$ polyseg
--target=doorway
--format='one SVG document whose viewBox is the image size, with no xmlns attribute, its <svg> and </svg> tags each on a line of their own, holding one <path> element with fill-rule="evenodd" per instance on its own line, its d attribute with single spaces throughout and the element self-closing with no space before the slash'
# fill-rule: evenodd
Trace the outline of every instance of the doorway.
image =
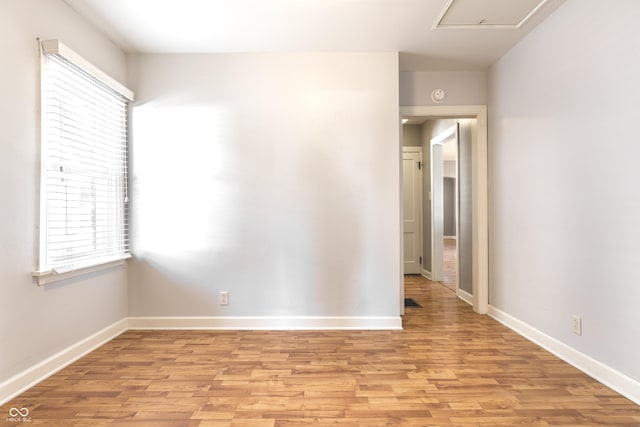
<svg viewBox="0 0 640 427">
<path fill-rule="evenodd" d="M 438 281 L 457 294 L 459 281 L 459 250 L 458 237 L 464 237 L 459 240 L 465 243 L 469 241 L 468 236 L 459 236 L 460 223 L 459 198 L 460 172 L 458 154 L 460 150 L 460 122 L 455 121 L 453 125 L 440 132 L 430 140 L 431 162 L 430 166 L 431 178 L 431 223 L 432 235 L 431 250 L 432 280 Z M 469 222 L 471 218 L 468 211 L 462 217 L 463 222 Z M 469 144 L 467 140 L 462 148 L 464 153 L 469 150 Z M 463 177 L 468 175 L 470 171 L 466 167 L 462 172 Z M 470 283 L 465 283 L 462 289 L 470 290 Z M 468 203 L 463 203 L 466 211 Z"/>
<path fill-rule="evenodd" d="M 474 195 L 470 204 L 471 217 L 470 248 L 471 294 L 465 299 L 459 292 L 458 296 L 470 303 L 476 312 L 486 314 L 488 306 L 488 226 L 487 207 L 488 203 L 487 186 L 487 119 L 485 106 L 416 106 L 412 107 L 400 107 L 401 118 L 425 118 L 429 119 L 448 118 L 468 118 L 475 119 L 475 126 L 471 136 L 470 155 L 470 192 Z M 430 233 L 430 227 L 425 226 L 423 231 L 425 236 Z M 403 286 L 400 286 L 401 297 L 400 301 L 404 300 Z M 427 263 L 428 257 L 424 257 L 423 262 Z"/>
</svg>

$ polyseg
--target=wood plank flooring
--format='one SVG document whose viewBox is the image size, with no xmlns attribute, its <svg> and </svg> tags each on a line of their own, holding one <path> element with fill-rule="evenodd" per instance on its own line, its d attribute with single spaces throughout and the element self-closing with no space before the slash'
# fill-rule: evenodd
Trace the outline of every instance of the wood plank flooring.
<svg viewBox="0 0 640 427">
<path fill-rule="evenodd" d="M 487 317 L 477 315 L 444 286 L 419 277 L 406 278 L 406 293 L 423 307 L 406 309 L 403 331 L 128 331 L 1 407 L 3 421 L 10 408 L 29 408 L 32 426 L 147 426 L 152 427 L 271 426 L 640 426 L 639 407 Z"/>
<path fill-rule="evenodd" d="M 443 279 L 442 283 L 448 288 L 455 292 L 457 291 L 457 267 L 458 269 L 457 260 L 457 240 L 453 239 L 444 239 L 443 250 L 443 255 L 444 259 L 443 266 Z"/>
</svg>

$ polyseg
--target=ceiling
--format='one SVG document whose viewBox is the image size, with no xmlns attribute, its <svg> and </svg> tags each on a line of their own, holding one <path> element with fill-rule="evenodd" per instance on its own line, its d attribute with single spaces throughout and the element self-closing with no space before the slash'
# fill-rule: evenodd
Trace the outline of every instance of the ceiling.
<svg viewBox="0 0 640 427">
<path fill-rule="evenodd" d="M 288 52 L 400 52 L 400 71 L 433 71 L 484 70 L 490 66 L 565 0 L 65 0 L 68 4 L 102 31 L 125 51 L 148 53 Z"/>
</svg>

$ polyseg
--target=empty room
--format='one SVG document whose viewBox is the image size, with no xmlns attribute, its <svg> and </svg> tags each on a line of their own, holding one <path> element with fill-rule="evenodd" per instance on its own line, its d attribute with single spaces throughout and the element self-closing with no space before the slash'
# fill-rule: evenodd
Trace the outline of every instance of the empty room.
<svg viewBox="0 0 640 427">
<path fill-rule="evenodd" d="M 640 145 L 636 132 L 640 114 L 640 2 L 633 0 L 0 0 L 0 45 L 5 55 L 0 73 L 0 416 L 3 425 L 196 427 L 219 426 L 640 426 L 640 271 L 634 267 L 640 256 Z"/>
</svg>

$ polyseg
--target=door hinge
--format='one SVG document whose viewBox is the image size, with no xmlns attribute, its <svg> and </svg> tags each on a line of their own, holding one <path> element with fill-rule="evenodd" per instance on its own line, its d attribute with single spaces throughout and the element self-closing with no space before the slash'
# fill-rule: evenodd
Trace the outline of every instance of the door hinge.
<svg viewBox="0 0 640 427">
<path fill-rule="evenodd" d="M 420 255 L 419 260 L 420 265 L 422 265 L 422 255 L 421 257 Z"/>
<path fill-rule="evenodd" d="M 422 162 L 420 161 L 416 163 L 418 163 L 418 167 L 420 171 L 422 167 Z"/>
</svg>

